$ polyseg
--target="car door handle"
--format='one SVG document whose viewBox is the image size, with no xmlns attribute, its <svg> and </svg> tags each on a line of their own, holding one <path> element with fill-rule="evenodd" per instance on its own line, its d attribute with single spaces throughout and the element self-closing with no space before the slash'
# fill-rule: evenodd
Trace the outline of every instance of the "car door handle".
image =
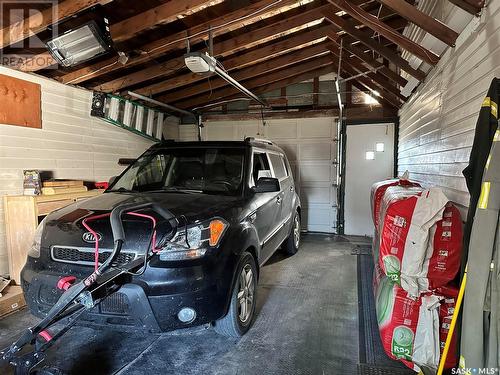
<svg viewBox="0 0 500 375">
<path fill-rule="evenodd" d="M 294 191 L 294 187 L 292 186 L 291 185 L 289 189 L 292 193 Z"/>
<path fill-rule="evenodd" d="M 281 196 L 277 196 L 276 201 L 276 202 L 279 206 L 281 204 L 281 200 L 282 200 Z"/>
</svg>

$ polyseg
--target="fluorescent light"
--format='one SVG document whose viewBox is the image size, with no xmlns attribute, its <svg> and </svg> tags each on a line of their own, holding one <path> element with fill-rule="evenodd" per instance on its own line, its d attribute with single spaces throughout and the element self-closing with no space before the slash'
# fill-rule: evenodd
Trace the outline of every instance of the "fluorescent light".
<svg viewBox="0 0 500 375">
<path fill-rule="evenodd" d="M 376 143 L 376 151 L 379 152 L 384 152 L 385 146 L 385 144 L 383 143 Z"/>
<path fill-rule="evenodd" d="M 375 158 L 375 152 L 373 151 L 366 151 L 365 158 L 367 160 L 374 160 Z"/>
<path fill-rule="evenodd" d="M 59 63 L 67 67 L 76 65 L 89 60 L 106 52 L 111 49 L 111 42 L 106 26 L 104 31 L 100 28 L 94 20 L 82 26 L 68 31 L 50 40 L 46 43 L 50 53 L 57 59 Z M 105 22 L 107 26 L 107 20 Z"/>
</svg>

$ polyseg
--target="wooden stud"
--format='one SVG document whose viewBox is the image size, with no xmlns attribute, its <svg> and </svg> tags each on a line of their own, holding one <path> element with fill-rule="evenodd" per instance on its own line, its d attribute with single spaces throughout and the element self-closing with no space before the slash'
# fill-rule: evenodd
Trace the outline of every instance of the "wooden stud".
<svg viewBox="0 0 500 375">
<path fill-rule="evenodd" d="M 313 80 L 313 97 L 312 95 L 313 108 L 316 108 L 319 104 L 319 95 L 318 93 L 320 88 L 319 81 L 319 77 L 315 77 Z"/>
</svg>

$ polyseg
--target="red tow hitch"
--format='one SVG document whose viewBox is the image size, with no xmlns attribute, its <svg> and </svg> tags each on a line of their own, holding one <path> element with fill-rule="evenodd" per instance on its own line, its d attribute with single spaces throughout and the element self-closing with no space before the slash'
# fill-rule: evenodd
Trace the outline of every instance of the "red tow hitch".
<svg viewBox="0 0 500 375">
<path fill-rule="evenodd" d="M 57 283 L 57 288 L 65 291 L 70 288 L 75 281 L 76 281 L 76 277 L 74 276 L 68 276 L 61 278 Z"/>
</svg>

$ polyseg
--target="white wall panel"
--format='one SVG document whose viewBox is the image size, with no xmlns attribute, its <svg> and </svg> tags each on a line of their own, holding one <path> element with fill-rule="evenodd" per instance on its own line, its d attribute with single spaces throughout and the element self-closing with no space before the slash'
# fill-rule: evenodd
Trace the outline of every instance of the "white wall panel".
<svg viewBox="0 0 500 375">
<path fill-rule="evenodd" d="M 493 77 L 500 77 L 500 1 L 496 0 L 488 2 L 480 21 L 470 21 L 477 23 L 477 28 L 471 33 L 472 25 L 466 28 L 461 36 L 465 41 L 455 48 L 448 48 L 436 67 L 431 70 L 427 78 L 400 111 L 400 128 L 398 161 L 400 174 L 409 169 L 411 177 L 428 184 L 442 187 L 449 198 L 462 206 L 463 212 L 468 204 L 468 195 L 462 171 L 467 164 L 473 140 L 475 125 L 482 101 Z"/>
<path fill-rule="evenodd" d="M 42 129 L 27 128 L 0 124 L 0 196 L 23 194 L 23 169 L 38 169 L 52 171 L 55 178 L 84 179 L 94 181 L 108 180 L 111 176 L 119 173 L 124 168 L 117 165 L 118 158 L 136 157 L 151 145 L 151 141 L 90 116 L 91 92 L 60 84 L 54 81 L 0 67 L 0 73 L 40 84 L 42 93 Z M 0 197 L 0 274 L 6 274 L 8 269 L 3 206 L 3 201 Z"/>
</svg>

